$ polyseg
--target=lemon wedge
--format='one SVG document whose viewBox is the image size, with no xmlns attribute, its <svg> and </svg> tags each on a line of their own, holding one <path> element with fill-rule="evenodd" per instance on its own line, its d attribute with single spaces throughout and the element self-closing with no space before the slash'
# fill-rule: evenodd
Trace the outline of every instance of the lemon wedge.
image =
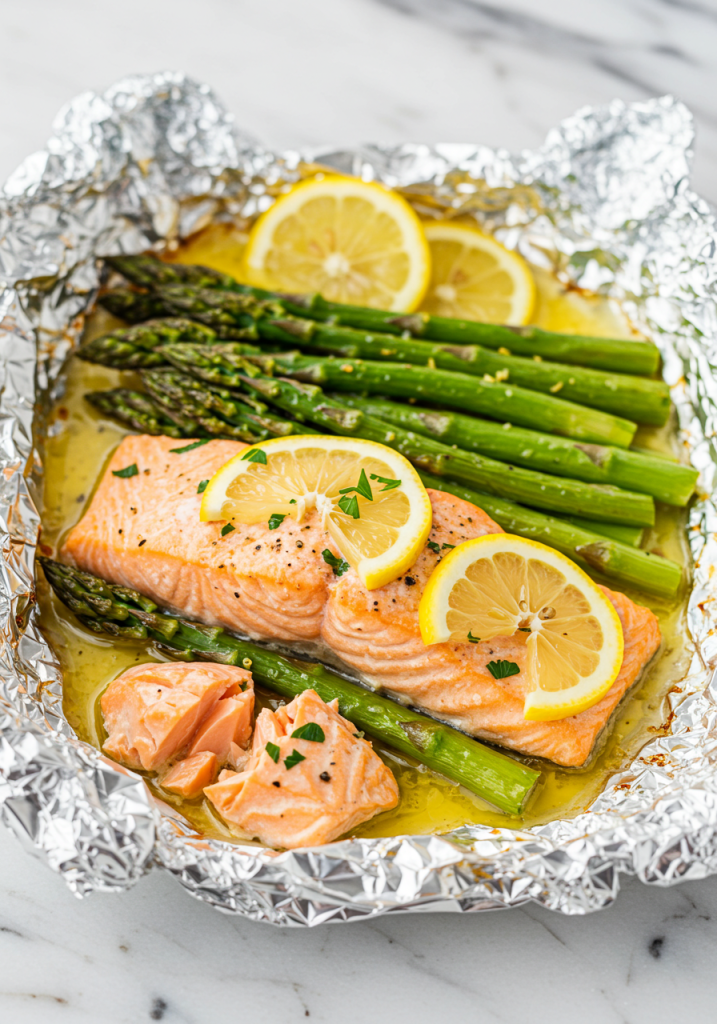
<svg viewBox="0 0 717 1024">
<path fill-rule="evenodd" d="M 425 293 L 430 274 L 430 255 L 420 221 L 408 203 L 397 194 L 378 184 L 334 175 L 303 182 L 279 199 L 256 223 L 251 231 L 245 255 L 245 268 L 251 284 L 273 290 L 303 293 L 318 292 L 327 300 L 400 311 L 414 311 Z"/>
<path fill-rule="evenodd" d="M 457 546 L 436 568 L 422 596 L 419 608 L 420 629 L 424 643 L 489 641 L 498 636 L 512 636 L 521 630 L 527 642 L 524 718 L 528 720 L 555 720 L 578 714 L 598 702 L 611 687 L 620 670 L 623 657 L 623 637 L 621 624 L 613 605 L 583 571 L 568 558 L 541 543 L 507 534 L 484 536 Z"/>
<path fill-rule="evenodd" d="M 431 222 L 423 225 L 430 248 L 432 269 L 430 282 L 421 309 L 431 314 L 519 327 L 529 322 L 535 303 L 535 285 L 529 267 L 521 256 L 498 243 L 495 239 L 470 226 L 448 222 Z"/>
<path fill-rule="evenodd" d="M 220 468 L 205 489 L 200 515 L 202 521 L 226 520 L 230 523 L 255 524 L 277 517 L 280 522 L 288 516 L 300 523 L 308 511 L 315 508 L 321 515 L 323 526 L 343 557 L 357 572 L 368 591 L 378 588 L 401 576 L 414 562 L 427 541 L 432 521 L 432 504 L 416 471 L 402 455 L 380 444 L 366 440 L 317 435 L 298 435 L 269 440 L 245 449 Z"/>
</svg>

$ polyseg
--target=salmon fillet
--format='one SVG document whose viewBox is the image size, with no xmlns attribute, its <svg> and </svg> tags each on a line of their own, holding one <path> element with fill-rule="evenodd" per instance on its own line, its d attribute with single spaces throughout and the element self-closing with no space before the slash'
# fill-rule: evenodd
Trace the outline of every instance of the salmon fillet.
<svg viewBox="0 0 717 1024">
<path fill-rule="evenodd" d="M 396 807 L 399 797 L 398 786 L 390 770 L 374 752 L 370 743 L 356 734 L 356 727 L 338 713 L 338 701 L 327 704 L 310 688 L 274 712 L 264 708 L 257 718 L 250 758 L 243 772 L 222 771 L 218 782 L 204 789 L 205 795 L 227 821 L 238 826 L 246 834 L 274 847 L 293 848 L 330 842 L 377 813 Z M 320 740 L 292 737 L 293 733 L 309 723 L 318 724 Z"/>
<path fill-rule="evenodd" d="M 369 686 L 380 689 L 468 733 L 515 750 L 573 767 L 584 764 L 618 703 L 654 655 L 660 644 L 659 626 L 652 612 L 603 587 L 620 616 L 625 638 L 624 662 L 614 685 L 598 704 L 576 716 L 551 723 L 524 721 L 525 673 L 497 680 L 486 669 L 487 662 L 501 657 L 525 665 L 524 633 L 474 645 L 446 643 L 425 647 L 420 636 L 417 611 L 421 593 L 440 556 L 426 547 L 408 574 L 378 590 L 367 592 L 353 569 L 337 579 L 320 554 L 327 546 L 336 552 L 313 512 L 300 525 L 288 518 L 274 531 L 266 525 L 240 526 L 223 538 L 220 523 L 200 523 L 198 486 L 245 446 L 238 442 L 217 440 L 180 455 L 171 452 L 181 443 L 166 437 L 127 436 L 116 450 L 85 515 L 70 533 L 61 553 L 79 567 L 109 580 L 134 588 L 190 618 L 314 653 L 352 670 Z M 480 509 L 444 492 L 428 490 L 433 509 L 432 541 L 454 545 L 502 529 Z M 130 478 L 114 477 L 111 471 L 137 464 L 140 473 Z"/>
<path fill-rule="evenodd" d="M 133 769 L 161 770 L 191 747 L 191 753 L 210 752 L 221 762 L 231 761 L 251 737 L 254 702 L 253 680 L 249 672 L 237 667 L 201 662 L 195 663 L 142 664 L 128 669 L 110 684 L 102 696 L 100 704 L 108 736 L 103 748 L 108 755 Z"/>
</svg>

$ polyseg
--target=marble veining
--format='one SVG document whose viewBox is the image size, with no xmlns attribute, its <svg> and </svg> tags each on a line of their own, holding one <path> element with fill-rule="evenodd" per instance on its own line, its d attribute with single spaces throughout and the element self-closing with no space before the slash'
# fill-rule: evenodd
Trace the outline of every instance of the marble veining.
<svg viewBox="0 0 717 1024">
<path fill-rule="evenodd" d="M 497 0 L 273 0 L 152 0 L 95 0 L 28 0 L 23 4 L 0 4 L 0 96 L 0 178 L 44 142 L 57 107 L 85 88 L 99 89 L 129 72 L 172 67 L 211 82 L 245 128 L 277 148 L 373 140 L 473 141 L 515 149 L 538 146 L 549 128 L 582 104 L 639 99 L 669 91 L 689 104 L 697 120 L 694 185 L 717 202 L 717 3 L 713 0 Z M 614 908 L 588 918 L 565 918 L 531 906 L 503 914 L 395 916 L 348 926 L 283 931 L 218 914 L 188 898 L 168 875 L 155 872 L 122 896 L 99 895 L 77 903 L 52 872 L 31 858 L 7 832 L 0 833 L 0 1020 L 20 1024 L 163 1021 L 190 1024 L 239 1019 L 281 1024 L 307 1019 L 334 1024 L 451 1018 L 488 1024 L 541 1023 L 644 1024 L 669 1020 L 713 1023 L 717 990 L 712 953 L 717 937 L 717 879 L 659 890 L 628 880 Z"/>
</svg>

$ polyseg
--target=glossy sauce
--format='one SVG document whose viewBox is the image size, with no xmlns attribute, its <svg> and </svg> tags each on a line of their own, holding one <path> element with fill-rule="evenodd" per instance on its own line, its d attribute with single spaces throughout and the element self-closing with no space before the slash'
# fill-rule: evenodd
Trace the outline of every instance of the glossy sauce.
<svg viewBox="0 0 717 1024">
<path fill-rule="evenodd" d="M 685 619 L 686 595 L 670 606 L 630 593 L 635 601 L 649 605 L 660 618 L 664 647 L 637 686 L 620 705 L 605 738 L 587 769 L 569 770 L 535 762 L 544 772 L 523 818 L 509 818 L 490 809 L 488 805 L 456 785 L 374 744 L 395 773 L 402 794 L 398 807 L 367 822 L 351 834 L 369 836 L 439 833 L 469 824 L 517 827 L 538 825 L 558 817 L 566 817 L 585 811 L 611 775 L 625 766 L 651 737 L 667 729 L 666 693 L 685 676 L 691 650 Z M 136 376 L 70 359 L 64 393 L 52 410 L 47 436 L 42 443 L 44 463 L 43 553 L 55 557 L 68 531 L 79 520 L 114 448 L 128 431 L 97 413 L 82 397 L 87 391 L 137 384 Z M 41 573 L 38 585 L 42 627 L 60 661 L 64 682 L 64 705 L 67 718 L 79 737 L 100 748 L 105 735 L 99 710 L 98 698 L 110 681 L 134 663 L 168 659 L 150 643 L 99 638 L 83 629 L 71 613 L 52 597 Z M 576 291 L 566 292 L 548 272 L 536 270 L 539 297 L 534 322 L 546 328 L 600 336 L 631 337 L 633 332 L 617 310 L 602 299 Z M 645 537 L 644 546 L 686 565 L 685 511 L 658 506 L 657 524 Z M 223 840 L 235 838 L 204 800 L 188 802 L 164 793 L 148 780 L 153 791 L 204 833 Z M 638 445 L 674 455 L 677 450 L 673 427 L 640 430 Z M 89 320 L 85 337 L 94 337 L 120 324 L 101 312 Z M 211 263 L 211 248 L 205 235 L 198 253 L 189 245 L 181 255 L 185 261 Z M 258 688 L 256 706 L 277 706 L 283 702 Z"/>
</svg>

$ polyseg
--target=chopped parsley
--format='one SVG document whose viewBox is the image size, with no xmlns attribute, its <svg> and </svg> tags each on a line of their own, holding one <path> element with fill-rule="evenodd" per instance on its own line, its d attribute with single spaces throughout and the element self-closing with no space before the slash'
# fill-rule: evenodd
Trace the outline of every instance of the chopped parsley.
<svg viewBox="0 0 717 1024">
<path fill-rule="evenodd" d="M 199 482 L 197 489 L 197 494 L 202 494 L 205 490 L 210 480 L 206 479 Z"/>
<path fill-rule="evenodd" d="M 273 513 L 270 517 L 268 521 L 268 526 L 270 530 L 274 530 L 278 528 L 283 522 L 286 517 L 286 514 Z"/>
<path fill-rule="evenodd" d="M 434 552 L 439 553 L 441 549 L 439 544 L 433 541 L 429 540 L 428 539 L 427 544 L 428 548 Z"/>
<path fill-rule="evenodd" d="M 170 449 L 170 453 L 182 454 L 198 448 L 207 444 L 210 439 L 202 439 L 180 448 Z"/>
<path fill-rule="evenodd" d="M 442 549 L 454 549 L 455 547 L 456 546 L 448 543 L 443 543 L 441 546 Z"/>
<path fill-rule="evenodd" d="M 472 635 L 472 631 L 469 630 L 469 632 L 467 638 L 470 643 L 480 643 L 481 638 L 479 637 L 475 637 Z"/>
<path fill-rule="evenodd" d="M 360 519 L 360 512 L 358 504 L 358 500 L 355 495 L 351 497 L 345 493 L 338 502 L 338 507 L 346 514 L 355 519 Z"/>
<path fill-rule="evenodd" d="M 130 478 L 140 474 L 136 463 L 134 463 L 117 471 L 112 471 L 112 475 L 121 478 Z"/>
<path fill-rule="evenodd" d="M 294 749 L 290 755 L 284 760 L 284 764 L 287 770 L 289 770 L 302 761 L 307 759 L 295 749 Z"/>
<path fill-rule="evenodd" d="M 357 485 L 343 488 L 338 492 L 341 494 L 347 494 L 354 490 L 369 500 L 373 501 L 373 493 L 364 469 L 362 469 L 360 475 L 359 480 Z"/>
<path fill-rule="evenodd" d="M 289 504 L 297 504 L 296 499 L 290 499 Z"/>
<path fill-rule="evenodd" d="M 371 480 L 375 480 L 385 485 L 382 489 L 383 492 L 393 489 L 401 485 L 402 481 L 398 479 L 384 478 L 376 474 L 371 474 Z"/>
<path fill-rule="evenodd" d="M 320 743 L 325 741 L 325 734 L 321 726 L 314 722 L 310 722 L 294 730 L 291 734 L 291 738 L 297 738 Z"/>
<path fill-rule="evenodd" d="M 273 743 L 267 742 L 265 749 L 268 754 L 275 763 L 278 763 L 280 754 L 280 747 Z"/>
<path fill-rule="evenodd" d="M 267 465 L 267 458 L 265 452 L 259 449 L 251 449 L 242 456 L 241 461 L 247 461 Z"/>
<path fill-rule="evenodd" d="M 323 561 L 331 567 L 335 575 L 339 577 L 349 570 L 350 566 L 349 563 L 339 557 L 335 556 L 329 549 L 324 549 L 322 552 Z"/>
<path fill-rule="evenodd" d="M 236 529 L 231 523 L 227 523 L 221 530 L 221 536 L 223 537 Z"/>
<path fill-rule="evenodd" d="M 505 660 L 498 660 L 487 663 L 487 667 L 492 676 L 496 679 L 506 678 L 520 673 L 520 668 L 516 663 Z"/>
</svg>

